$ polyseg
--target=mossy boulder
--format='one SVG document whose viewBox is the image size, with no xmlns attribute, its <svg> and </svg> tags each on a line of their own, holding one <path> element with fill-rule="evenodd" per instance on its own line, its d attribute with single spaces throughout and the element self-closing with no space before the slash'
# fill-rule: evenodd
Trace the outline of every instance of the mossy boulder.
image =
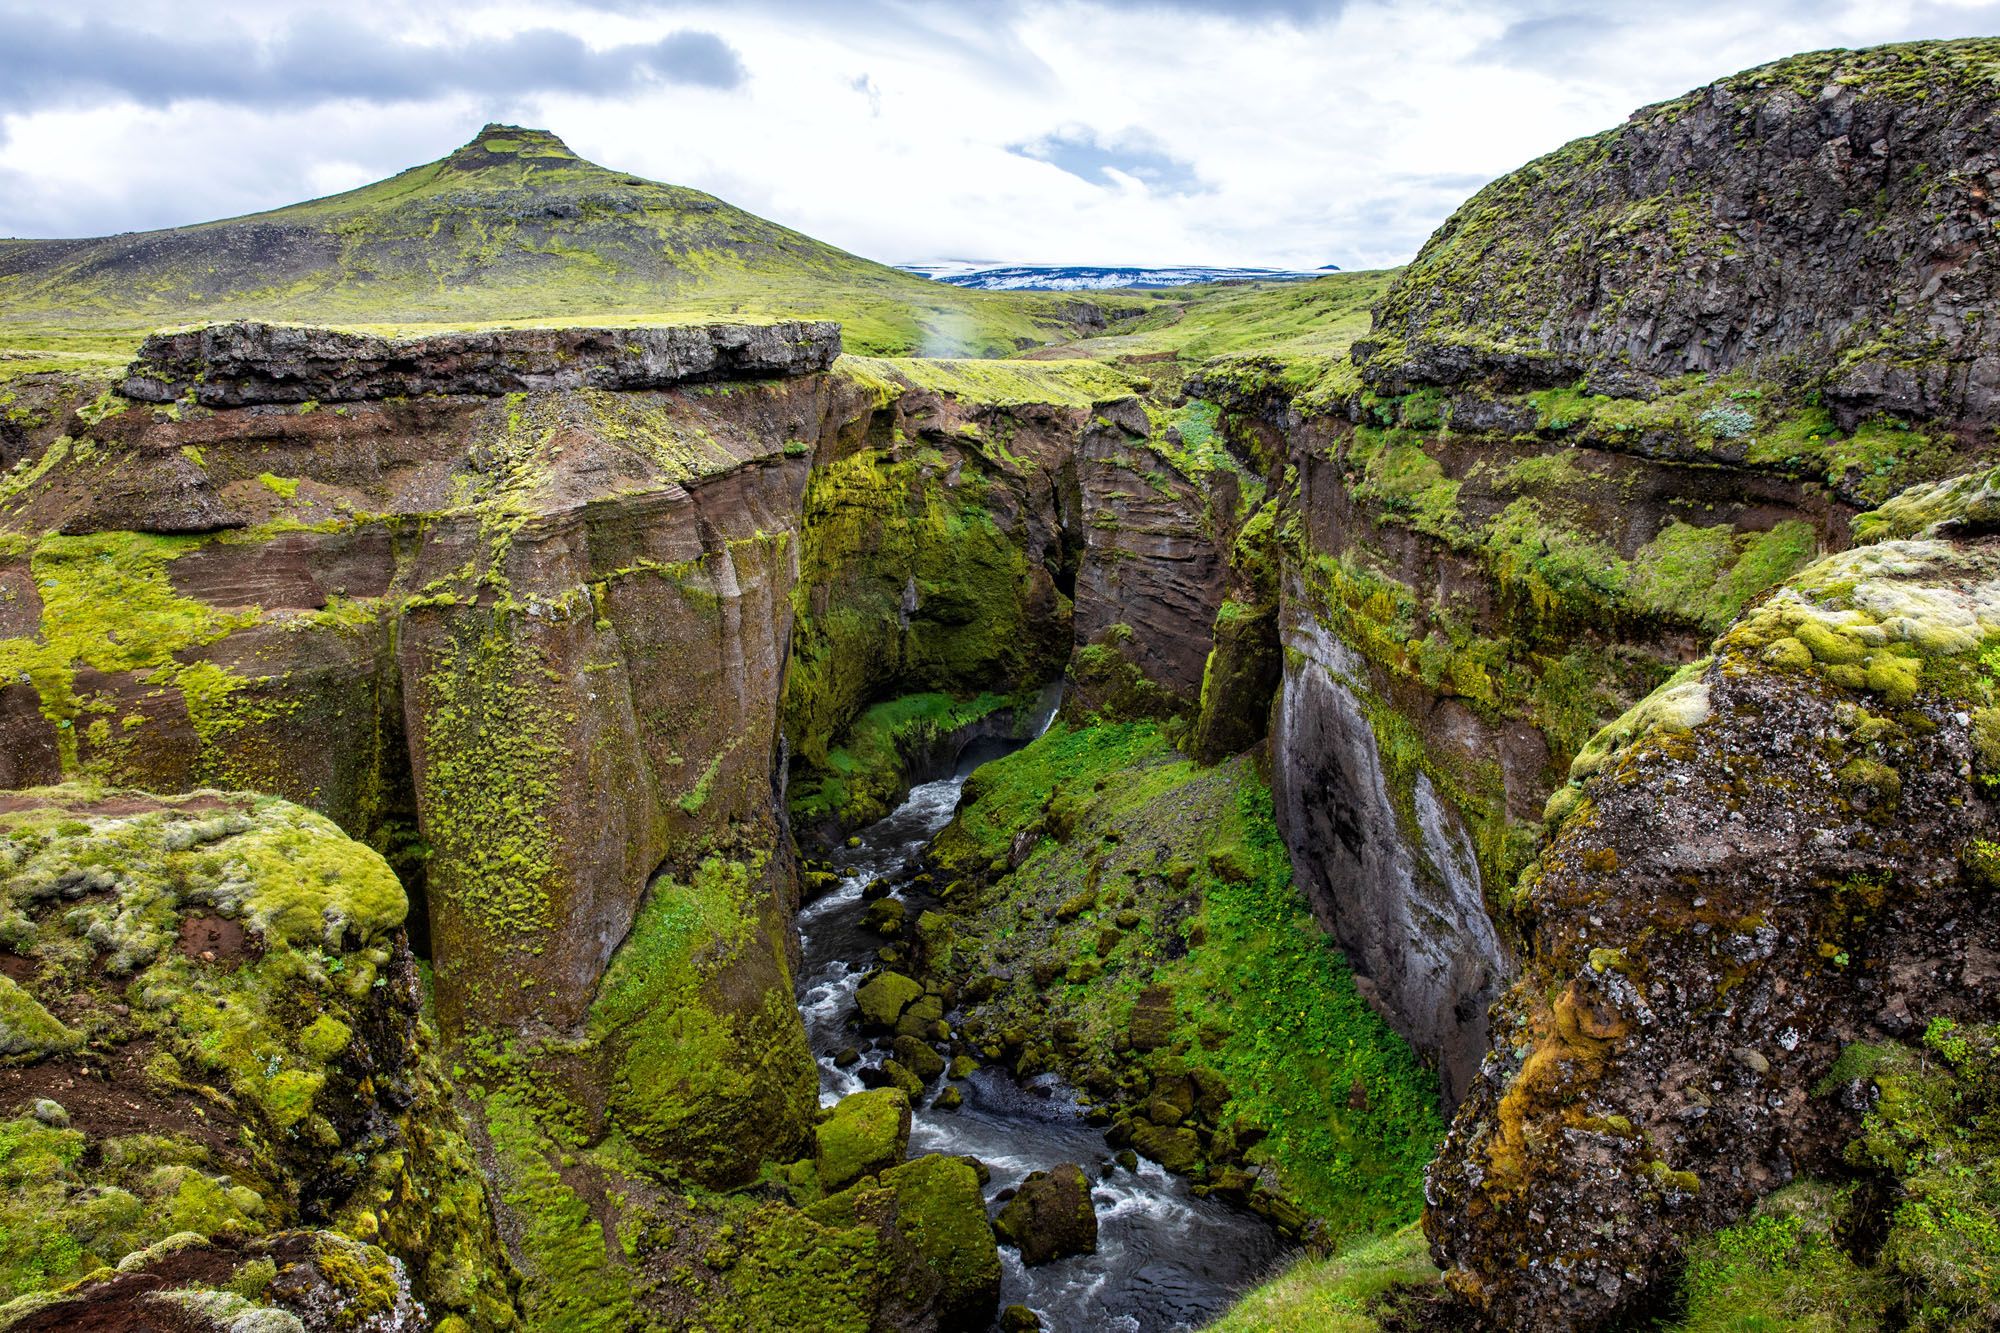
<svg viewBox="0 0 2000 1333">
<path fill-rule="evenodd" d="M 926 1084 L 932 1082 L 946 1071 L 946 1061 L 929 1042 L 914 1036 L 897 1036 L 892 1045 L 896 1060 L 915 1074 Z"/>
<path fill-rule="evenodd" d="M 901 900 L 891 897 L 883 897 L 871 902 L 863 913 L 860 922 L 861 928 L 875 934 L 887 937 L 894 937 L 902 934 L 907 908 Z"/>
<path fill-rule="evenodd" d="M 0 1071 L 0 1151 L 0 1300 L 58 1286 L 181 1232 L 230 1248 L 314 1219 L 330 1229 L 314 1246 L 339 1265 L 364 1252 L 407 1264 L 410 1288 L 431 1310 L 485 1330 L 513 1322 L 509 1269 L 490 1219 L 484 1185 L 444 1086 L 421 1010 L 420 977 L 400 931 L 406 895 L 380 854 L 350 840 L 327 819 L 276 799 L 206 792 L 178 799 L 68 786 L 0 796 L 0 916 L 11 923 L 0 957 L 8 962 L 8 1030 L 37 1034 Z"/>
<path fill-rule="evenodd" d="M 863 1022 L 869 1026 L 882 1029 L 893 1028 L 906 1009 L 924 995 L 921 983 L 901 973 L 885 971 L 870 979 L 857 989 L 856 1002 Z"/>
<path fill-rule="evenodd" d="M 961 1159 L 932 1155 L 893 1167 L 799 1211 L 772 1208 L 753 1217 L 747 1244 L 729 1267 L 728 1286 L 735 1315 L 746 1329 L 873 1329 L 932 1333 L 983 1328 L 991 1321 L 999 1294 L 1000 1262 L 973 1168 Z"/>
<path fill-rule="evenodd" d="M 1076 1164 L 1062 1164 L 1048 1171 L 1030 1172 L 996 1218 L 993 1226 L 1001 1240 L 1019 1250 L 1023 1263 L 1033 1268 L 1071 1255 L 1096 1253 L 1098 1225 L 1088 1179 Z"/>
<path fill-rule="evenodd" d="M 992 1228 L 987 1221 L 978 1175 L 973 1166 L 956 1157 L 930 1154 L 882 1173 L 882 1184 L 898 1196 L 898 1227 L 911 1242 L 936 1285 L 926 1307 L 935 1314 L 940 1328 L 971 1328 L 991 1319 L 998 1298 L 1001 1268 Z"/>
<path fill-rule="evenodd" d="M 1178 1117 L 1172 1126 L 1143 1122 L 1133 1125 L 1132 1144 L 1139 1152 L 1172 1172 L 1185 1173 L 1193 1171 L 1203 1160 L 1200 1139 L 1193 1130 L 1178 1126 Z"/>
<path fill-rule="evenodd" d="M 899 1088 L 885 1088 L 850 1094 L 835 1105 L 827 1118 L 815 1128 L 815 1159 L 821 1183 L 828 1192 L 839 1192 L 863 1177 L 880 1173 L 902 1161 L 907 1151 L 911 1126 L 911 1108 L 908 1096 Z"/>
</svg>

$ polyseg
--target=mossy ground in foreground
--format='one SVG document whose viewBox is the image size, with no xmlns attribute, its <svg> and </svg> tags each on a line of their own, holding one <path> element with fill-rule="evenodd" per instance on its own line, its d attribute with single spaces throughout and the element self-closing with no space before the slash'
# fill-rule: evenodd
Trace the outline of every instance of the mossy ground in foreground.
<svg viewBox="0 0 2000 1333">
<path fill-rule="evenodd" d="M 408 899 L 386 862 L 321 816 L 276 799 L 207 793 L 176 799 L 67 786 L 16 794 L 0 817 L 0 954 L 23 967 L 0 995 L 0 1086 L 15 1117 L 0 1123 L 0 1301 L 69 1283 L 181 1232 L 227 1247 L 315 1223 L 345 1234 L 355 1252 L 375 1243 L 403 1257 L 431 1308 L 495 1328 L 510 1323 L 506 1280 L 480 1180 L 431 1054 L 434 1038 L 416 1016 L 414 966 L 396 933 Z"/>
</svg>

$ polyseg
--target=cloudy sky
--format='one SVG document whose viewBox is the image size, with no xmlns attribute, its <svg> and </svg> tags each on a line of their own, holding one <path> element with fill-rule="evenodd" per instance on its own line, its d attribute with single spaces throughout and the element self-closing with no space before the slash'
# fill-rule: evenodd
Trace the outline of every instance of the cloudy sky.
<svg viewBox="0 0 2000 1333">
<path fill-rule="evenodd" d="M 1401 262 L 1479 183 L 1569 139 L 1613 124 L 1635 107 L 1795 50 L 2000 32 L 2000 0 L 1680 0 L 1680 4 L 1335 0 L 741 0 L 724 5 L 645 0 L 347 0 L 339 4 L 0 0 L 0 235 L 69 236 L 154 228 L 263 209 L 351 187 L 450 152 L 489 119 L 549 128 L 596 162 L 695 187 L 870 257 L 901 263 L 948 259 L 1371 267 Z"/>
</svg>

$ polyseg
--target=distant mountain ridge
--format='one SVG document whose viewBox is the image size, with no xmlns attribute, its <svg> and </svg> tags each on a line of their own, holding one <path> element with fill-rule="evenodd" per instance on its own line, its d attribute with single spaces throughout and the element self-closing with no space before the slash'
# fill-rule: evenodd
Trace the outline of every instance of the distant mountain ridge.
<svg viewBox="0 0 2000 1333">
<path fill-rule="evenodd" d="M 1025 264 L 992 266 L 946 263 L 899 265 L 903 270 L 940 282 L 971 289 L 1002 291 L 1064 291 L 1162 288 L 1231 281 L 1301 281 L 1339 271 L 1337 264 L 1309 270 L 1193 265 L 1132 266 Z"/>
</svg>

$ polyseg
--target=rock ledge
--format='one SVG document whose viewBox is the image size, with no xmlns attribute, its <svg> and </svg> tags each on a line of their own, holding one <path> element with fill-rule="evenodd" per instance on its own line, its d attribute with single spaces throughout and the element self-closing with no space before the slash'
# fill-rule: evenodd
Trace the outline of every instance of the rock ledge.
<svg viewBox="0 0 2000 1333">
<path fill-rule="evenodd" d="M 655 390 L 683 383 L 738 378 L 789 377 L 827 370 L 842 350 L 838 323 L 789 321 L 765 325 L 727 324 L 663 327 L 515 329 L 444 333 L 409 339 L 392 339 L 325 328 L 241 322 L 152 335 L 145 341 L 120 390 L 128 399 L 166 404 L 187 397 L 208 408 L 313 402 L 347 402 L 432 394 L 500 395 L 573 389 Z"/>
</svg>

